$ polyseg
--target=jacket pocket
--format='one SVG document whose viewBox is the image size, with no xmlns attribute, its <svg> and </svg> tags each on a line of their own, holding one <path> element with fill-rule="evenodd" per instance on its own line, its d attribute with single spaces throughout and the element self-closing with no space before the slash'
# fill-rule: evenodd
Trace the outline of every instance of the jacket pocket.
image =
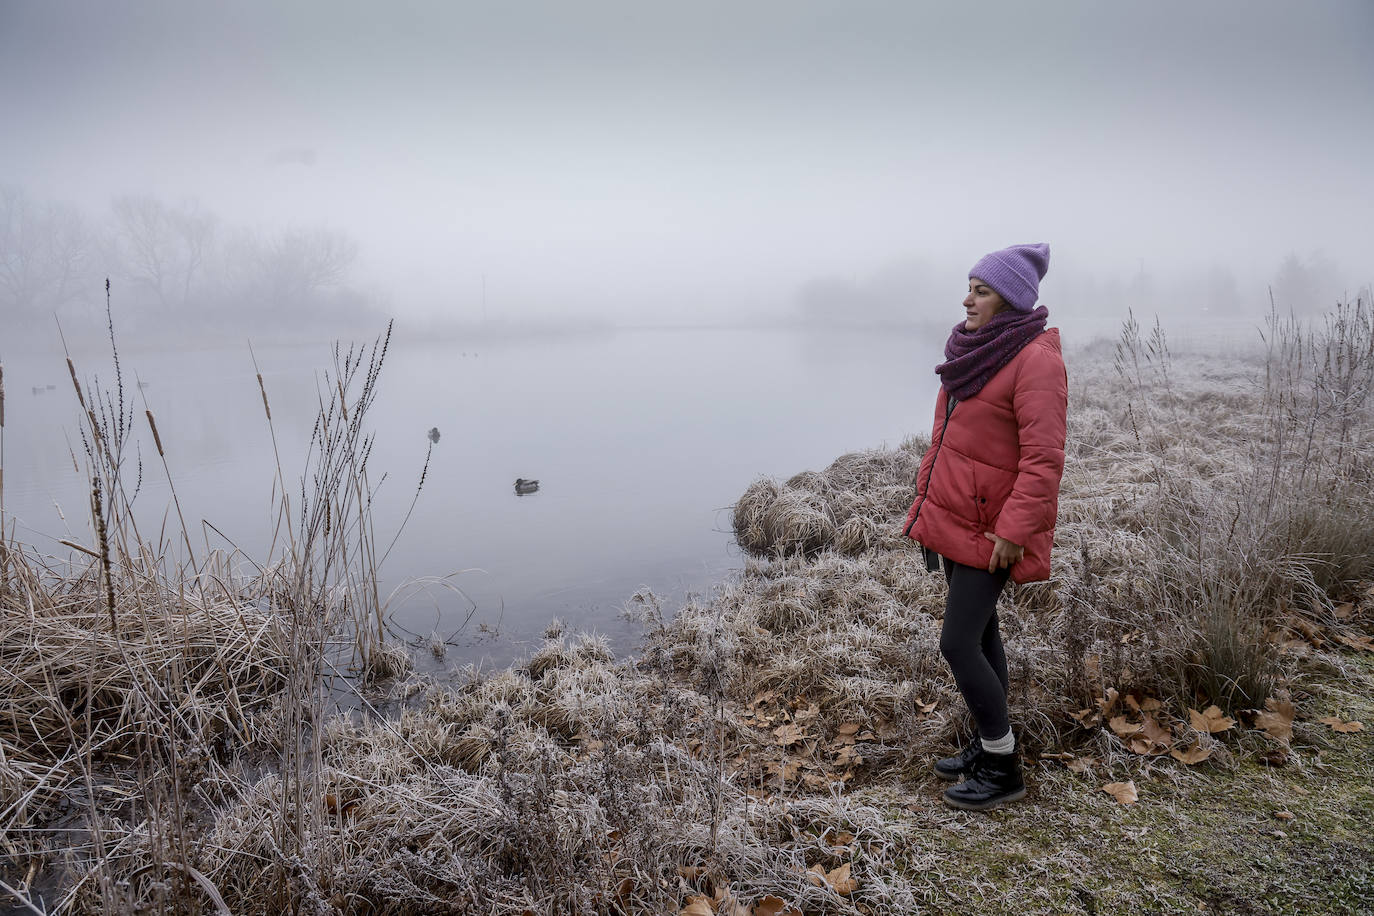
<svg viewBox="0 0 1374 916">
<path fill-rule="evenodd" d="M 972 498 L 976 517 L 985 530 L 992 530 L 1003 507 L 1013 488 L 1016 477 L 1015 473 L 989 465 L 971 461 L 972 468 L 973 490 Z"/>
</svg>

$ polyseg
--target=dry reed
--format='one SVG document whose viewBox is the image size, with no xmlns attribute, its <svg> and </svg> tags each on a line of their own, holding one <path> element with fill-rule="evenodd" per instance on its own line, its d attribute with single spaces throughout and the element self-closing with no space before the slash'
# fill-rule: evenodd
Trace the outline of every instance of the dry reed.
<svg viewBox="0 0 1374 916">
<path fill-rule="evenodd" d="M 319 782 L 319 735 L 324 717 L 323 676 L 334 668 L 330 641 L 341 625 L 354 635 L 358 668 L 368 680 L 407 669 L 409 658 L 377 637 L 380 616 L 366 474 L 371 442 L 362 421 L 374 393 L 389 336 L 367 350 L 336 351 L 336 371 L 327 377 L 299 505 L 288 505 L 282 489 L 279 517 L 292 536 L 283 552 L 242 572 L 238 555 L 194 551 L 183 520 L 180 537 L 187 555 L 173 559 L 164 540 L 149 542 L 140 532 L 131 507 L 143 474 L 111 316 L 108 321 L 115 385 L 82 380 L 70 355 L 67 364 L 83 422 L 79 432 L 92 493 L 88 543 L 64 538 L 77 560 L 44 557 L 0 529 L 0 671 L 0 697 L 6 712 L 0 724 L 0 818 L 8 858 L 23 869 L 14 890 L 26 901 L 36 874 L 75 876 L 57 909 L 189 911 L 219 905 L 217 890 L 191 862 L 208 806 L 238 793 L 243 783 L 229 772 L 249 758 L 278 772 L 298 811 L 271 824 L 278 849 L 297 850 L 314 828 L 300 814 Z M 144 408 L 149 430 L 170 484 L 166 449 L 151 408 Z M 85 838 L 57 860 L 67 834 Z M 281 887 L 290 883 L 284 864 L 270 879 Z M 338 615 L 345 605 L 367 615 L 349 620 Z"/>
</svg>

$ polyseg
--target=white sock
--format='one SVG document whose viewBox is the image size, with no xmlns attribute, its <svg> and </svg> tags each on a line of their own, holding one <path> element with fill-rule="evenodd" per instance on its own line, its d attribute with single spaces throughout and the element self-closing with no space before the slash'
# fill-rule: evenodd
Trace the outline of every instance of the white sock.
<svg viewBox="0 0 1374 916">
<path fill-rule="evenodd" d="M 1007 734 L 1001 738 L 993 740 L 985 738 L 980 739 L 984 751 L 991 754 L 1005 755 L 1013 753 L 1015 746 L 1015 740 L 1012 731 L 1008 730 Z"/>
</svg>

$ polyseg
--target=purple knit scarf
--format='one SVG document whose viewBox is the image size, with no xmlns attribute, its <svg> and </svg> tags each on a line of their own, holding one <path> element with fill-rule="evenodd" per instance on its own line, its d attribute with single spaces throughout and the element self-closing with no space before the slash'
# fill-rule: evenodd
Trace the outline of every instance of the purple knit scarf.
<svg viewBox="0 0 1374 916">
<path fill-rule="evenodd" d="M 935 367 L 935 371 L 941 378 L 942 387 L 953 397 L 962 400 L 973 396 L 1028 343 L 1045 330 L 1048 318 L 1048 308 L 1041 306 L 1029 313 L 1008 309 L 993 316 L 986 324 L 974 331 L 966 331 L 962 321 L 955 326 L 945 346 L 946 361 Z"/>
</svg>

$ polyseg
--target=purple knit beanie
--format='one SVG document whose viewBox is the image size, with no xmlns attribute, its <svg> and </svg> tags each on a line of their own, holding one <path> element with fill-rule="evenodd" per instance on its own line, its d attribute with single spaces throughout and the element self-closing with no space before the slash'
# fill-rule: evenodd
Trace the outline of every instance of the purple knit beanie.
<svg viewBox="0 0 1374 916">
<path fill-rule="evenodd" d="M 1050 250 L 1047 242 L 1014 246 L 987 254 L 976 263 L 969 273 L 970 278 L 977 277 L 993 289 L 1014 309 L 1021 312 L 1031 312 L 1038 298 L 1038 284 L 1047 272 Z"/>
</svg>

